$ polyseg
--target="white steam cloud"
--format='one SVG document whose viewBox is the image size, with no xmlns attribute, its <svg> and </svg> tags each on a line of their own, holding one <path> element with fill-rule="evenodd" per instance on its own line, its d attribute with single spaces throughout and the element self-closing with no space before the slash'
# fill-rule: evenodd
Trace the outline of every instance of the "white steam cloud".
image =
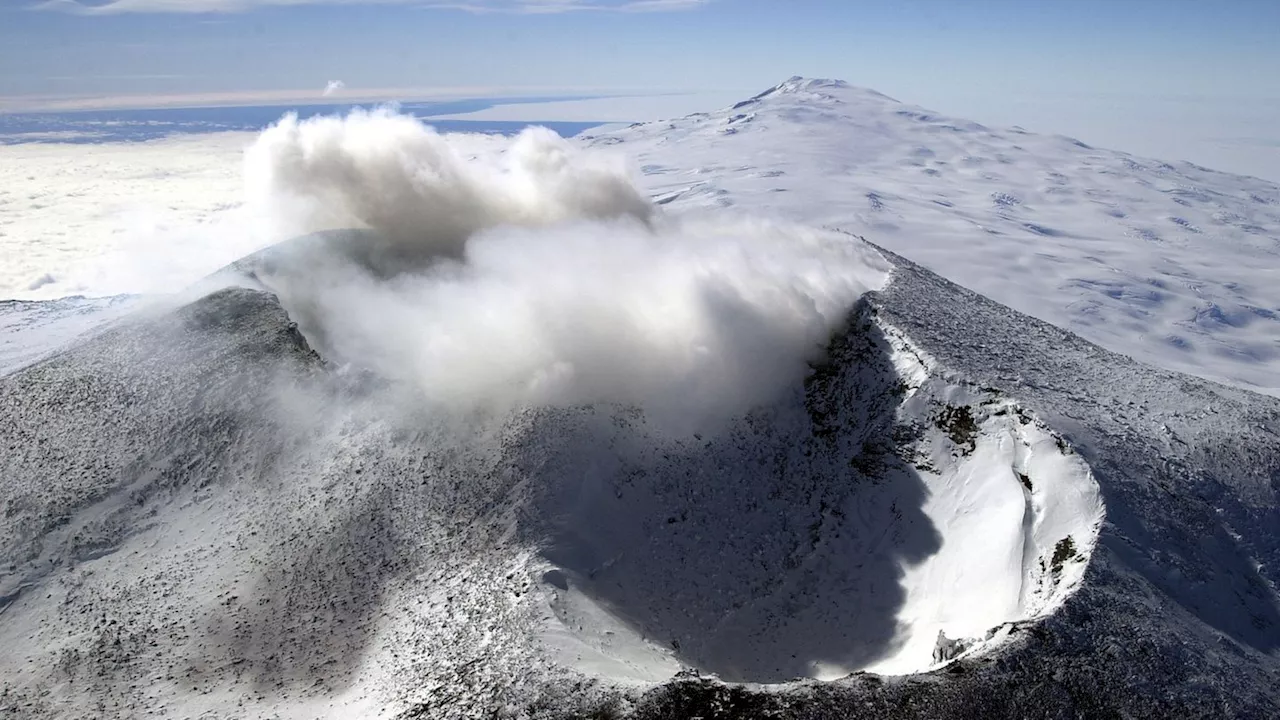
<svg viewBox="0 0 1280 720">
<path fill-rule="evenodd" d="M 322 93 L 324 97 L 329 97 L 344 89 L 346 84 L 340 80 L 332 80 L 327 83 Z"/>
<path fill-rule="evenodd" d="M 526 130 L 512 144 L 497 138 L 439 135 L 416 119 L 383 108 L 372 112 L 359 110 L 344 118 L 317 118 L 301 122 L 292 114 L 265 132 L 247 154 L 246 184 L 251 200 L 284 221 L 287 230 L 302 231 L 351 227 L 370 228 L 403 250 L 425 257 L 444 255 L 459 257 L 468 239 L 481 230 L 502 225 L 543 226 L 579 219 L 606 219 L 624 216 L 645 220 L 653 214 L 653 207 L 631 182 L 624 161 L 619 157 L 580 153 L 552 131 L 540 128 Z"/>
<path fill-rule="evenodd" d="M 795 384 L 861 293 L 883 285 L 888 265 L 874 250 L 850 237 L 801 227 L 713 216 L 682 218 L 661 215 L 632 183 L 624 160 L 611 154 L 584 151 L 544 129 L 529 129 L 514 140 L 440 135 L 412 118 L 382 111 L 300 122 L 289 116 L 265 133 L 246 155 L 251 202 L 274 210 L 280 227 L 300 232 L 332 227 L 369 229 L 346 239 L 364 248 L 329 253 L 300 249 L 260 274 L 326 356 L 416 384 L 430 401 L 452 404 L 568 404 L 608 402 L 642 406 L 652 417 L 697 424 L 743 412 Z"/>
</svg>

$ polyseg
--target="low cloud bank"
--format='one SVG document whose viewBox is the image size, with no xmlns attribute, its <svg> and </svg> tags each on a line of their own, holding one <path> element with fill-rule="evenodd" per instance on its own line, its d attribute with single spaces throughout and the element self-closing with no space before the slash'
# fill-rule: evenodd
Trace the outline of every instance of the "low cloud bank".
<svg viewBox="0 0 1280 720">
<path fill-rule="evenodd" d="M 619 403 L 643 407 L 652 418 L 690 427 L 743 412 L 796 384 L 860 295 L 883 284 L 889 266 L 871 248 L 846 236 L 802 227 L 716 215 L 692 218 L 662 215 L 633 184 L 623 157 L 580 149 L 545 129 L 530 129 L 514 139 L 440 135 L 411 118 L 381 111 L 299 122 L 290 116 L 266 131 L 246 155 L 249 202 L 268 209 L 279 226 L 300 233 L 328 228 L 364 228 L 344 240 L 378 252 L 297 252 L 261 276 L 326 356 L 415 384 L 429 401 L 453 405 Z"/>
</svg>

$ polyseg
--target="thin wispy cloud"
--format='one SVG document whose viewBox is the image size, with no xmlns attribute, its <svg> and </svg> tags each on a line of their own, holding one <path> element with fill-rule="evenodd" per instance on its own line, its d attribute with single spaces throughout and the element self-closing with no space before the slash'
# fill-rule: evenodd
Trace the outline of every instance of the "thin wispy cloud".
<svg viewBox="0 0 1280 720">
<path fill-rule="evenodd" d="M 455 2 L 438 2 L 431 0 L 45 0 L 35 5 L 35 9 L 85 15 L 97 15 L 139 13 L 171 13 L 206 14 L 246 12 L 260 7 L 319 5 L 406 5 L 438 10 L 459 10 L 473 13 L 552 14 L 589 11 L 618 12 L 663 12 L 689 10 L 708 4 L 711 0 L 459 0 Z"/>
<path fill-rule="evenodd" d="M 479 14 L 490 13 L 543 14 L 589 11 L 635 12 L 660 12 L 688 10 L 707 5 L 711 0 L 502 0 L 472 0 L 459 2 L 431 2 L 424 5 L 426 8 L 460 10 Z"/>
<path fill-rule="evenodd" d="M 42 80 L 50 82 L 81 82 L 86 80 L 135 81 L 171 80 L 184 80 L 189 79 L 191 75 L 179 74 L 165 74 L 144 73 L 140 74 L 110 74 L 88 75 L 63 75 L 43 76 Z"/>
<path fill-rule="evenodd" d="M 345 83 L 341 80 L 332 80 L 327 83 L 322 93 L 323 97 L 329 97 L 337 93 L 345 88 Z"/>
</svg>

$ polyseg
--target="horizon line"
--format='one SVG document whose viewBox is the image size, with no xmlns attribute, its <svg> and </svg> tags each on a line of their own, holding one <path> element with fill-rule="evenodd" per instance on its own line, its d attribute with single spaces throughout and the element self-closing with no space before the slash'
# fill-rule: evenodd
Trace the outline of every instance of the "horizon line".
<svg viewBox="0 0 1280 720">
<path fill-rule="evenodd" d="M 653 97 L 685 94 L 692 92 L 634 88 L 567 86 L 440 86 L 434 87 L 378 88 L 325 94 L 323 89 L 289 89 L 221 92 L 115 95 L 32 95 L 0 96 L 0 114 L 56 112 L 79 112 L 117 110 L 152 110 L 249 107 L 283 104 L 329 105 L 473 100 L 520 100 L 536 98 L 551 102 L 578 99 L 589 93 L 591 98 L 626 97 Z"/>
</svg>

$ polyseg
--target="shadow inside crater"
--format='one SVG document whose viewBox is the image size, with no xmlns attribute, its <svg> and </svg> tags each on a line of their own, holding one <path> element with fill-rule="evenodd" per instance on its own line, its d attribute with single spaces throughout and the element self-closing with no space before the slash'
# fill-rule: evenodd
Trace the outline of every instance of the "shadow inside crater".
<svg viewBox="0 0 1280 720">
<path fill-rule="evenodd" d="M 566 411 L 544 414 L 527 435 L 542 446 L 540 454 L 521 453 L 537 513 L 521 524 L 524 539 L 542 546 L 545 559 L 559 567 L 546 582 L 586 594 L 649 641 L 669 649 L 680 661 L 729 681 L 777 683 L 800 677 L 837 678 L 891 654 L 901 643 L 897 616 L 906 599 L 901 583 L 904 567 L 924 560 L 941 548 L 941 536 L 923 511 L 927 488 L 913 467 L 898 456 L 898 447 L 914 439 L 894 418 L 905 389 L 893 367 L 888 346 L 864 302 L 851 313 L 847 329 L 835 337 L 826 358 L 784 401 L 741 418 L 713 437 L 658 438 L 638 411 Z"/>
</svg>

